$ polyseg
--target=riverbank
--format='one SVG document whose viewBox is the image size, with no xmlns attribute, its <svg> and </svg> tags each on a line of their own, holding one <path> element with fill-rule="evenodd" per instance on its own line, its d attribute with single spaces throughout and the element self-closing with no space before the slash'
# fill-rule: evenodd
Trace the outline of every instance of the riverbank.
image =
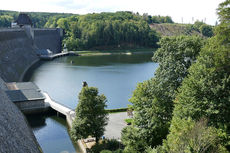
<svg viewBox="0 0 230 153">
<path fill-rule="evenodd" d="M 109 55 L 125 55 L 140 54 L 147 54 L 145 53 L 149 54 L 154 52 L 157 50 L 154 48 L 143 48 L 139 49 L 128 49 L 120 50 L 122 49 L 116 50 L 87 50 L 79 51 L 75 51 L 78 55 L 83 56 L 94 56 Z"/>
</svg>

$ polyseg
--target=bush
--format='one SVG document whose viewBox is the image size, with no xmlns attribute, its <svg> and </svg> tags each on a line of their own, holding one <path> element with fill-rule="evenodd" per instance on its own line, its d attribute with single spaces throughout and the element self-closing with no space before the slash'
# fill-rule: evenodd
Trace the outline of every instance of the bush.
<svg viewBox="0 0 230 153">
<path fill-rule="evenodd" d="M 98 143 L 91 148 L 90 152 L 94 153 L 98 153 L 103 151 L 104 153 L 111 153 L 109 152 L 108 151 L 116 152 L 119 153 L 120 151 L 119 152 L 120 147 L 122 150 L 123 146 L 120 142 L 115 139 L 111 139 L 109 140 L 105 140 L 100 143 Z M 104 152 L 106 151 L 107 151 L 107 152 Z"/>
<path fill-rule="evenodd" d="M 133 121 L 133 119 L 131 118 L 127 119 L 125 119 L 125 122 L 128 124 L 126 125 L 131 125 Z"/>
<path fill-rule="evenodd" d="M 200 121 L 196 122 L 190 118 L 186 119 L 173 118 L 172 122 L 173 126 L 172 125 L 170 129 L 170 133 L 167 137 L 167 141 L 164 142 L 164 146 L 163 147 L 165 152 L 176 153 L 194 153 L 192 152 L 199 153 L 214 153 L 218 152 L 218 153 L 227 151 L 220 145 L 220 142 L 218 136 L 218 131 L 216 128 L 207 126 L 207 120 L 205 119 L 201 119 Z"/>
</svg>

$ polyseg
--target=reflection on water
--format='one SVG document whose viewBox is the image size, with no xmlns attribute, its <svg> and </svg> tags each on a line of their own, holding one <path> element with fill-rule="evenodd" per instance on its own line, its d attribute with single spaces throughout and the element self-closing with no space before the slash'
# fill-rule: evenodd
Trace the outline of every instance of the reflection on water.
<svg viewBox="0 0 230 153">
<path fill-rule="evenodd" d="M 28 121 L 34 133 L 36 138 L 40 145 L 44 153 L 61 153 L 59 152 L 72 153 L 79 152 L 79 150 L 78 146 L 73 144 L 69 136 L 67 124 L 65 118 L 55 116 L 55 115 L 49 116 L 51 115 L 33 115 L 31 116 L 27 116 Z"/>
<path fill-rule="evenodd" d="M 100 93 L 104 93 L 108 100 L 108 108 L 114 108 L 127 107 L 128 101 L 138 82 L 140 82 L 152 78 L 155 70 L 158 65 L 151 61 L 152 54 L 140 54 L 136 55 L 121 55 L 99 56 L 65 57 L 56 59 L 52 61 L 44 62 L 32 72 L 27 75 L 27 81 L 34 81 L 42 91 L 47 91 L 52 98 L 61 103 L 73 109 L 77 106 L 78 94 L 82 87 L 82 81 L 87 81 L 88 85 L 98 87 Z M 38 116 L 29 116 L 27 117 L 35 135 L 44 153 L 79 152 L 79 149 L 73 145 L 68 133 L 68 128 L 64 118 L 57 117 L 54 115 L 50 116 L 44 115 Z"/>
<path fill-rule="evenodd" d="M 127 104 L 131 104 L 127 101 L 131 96 L 133 91 L 138 83 L 151 78 L 154 74 L 155 69 L 158 65 L 151 61 L 152 54 L 139 54 L 135 55 L 121 55 L 99 56 L 83 56 L 79 57 L 73 56 L 65 57 L 56 59 L 52 61 L 46 62 L 36 69 L 34 73 L 31 75 L 30 80 L 36 83 L 42 91 L 47 91 L 52 98 L 61 103 L 71 108 L 76 108 L 78 99 L 78 94 L 82 87 L 82 81 L 86 81 L 89 86 L 94 86 L 98 88 L 100 93 L 104 93 L 108 100 L 108 109 L 127 107 Z"/>
</svg>

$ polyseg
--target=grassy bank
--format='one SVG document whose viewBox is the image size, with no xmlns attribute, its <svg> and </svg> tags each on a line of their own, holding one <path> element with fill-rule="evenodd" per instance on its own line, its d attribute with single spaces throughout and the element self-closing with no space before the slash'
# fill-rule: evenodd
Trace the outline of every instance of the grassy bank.
<svg viewBox="0 0 230 153">
<path fill-rule="evenodd" d="M 87 56 L 102 55 L 108 55 L 123 54 L 129 55 L 134 54 L 150 53 L 152 53 L 157 49 L 151 48 L 142 48 L 140 49 L 125 49 L 121 50 L 123 49 L 115 50 L 90 50 L 80 51 L 76 51 L 76 53 L 77 53 L 81 56 Z"/>
<path fill-rule="evenodd" d="M 128 108 L 120 108 L 116 109 L 107 109 L 106 111 L 109 113 L 113 113 L 122 112 L 126 112 Z"/>
</svg>

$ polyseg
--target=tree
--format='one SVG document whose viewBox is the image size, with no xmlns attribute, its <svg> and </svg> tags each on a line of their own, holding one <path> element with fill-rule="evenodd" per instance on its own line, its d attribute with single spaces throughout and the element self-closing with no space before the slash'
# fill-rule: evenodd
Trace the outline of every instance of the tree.
<svg viewBox="0 0 230 153">
<path fill-rule="evenodd" d="M 222 20 L 220 24 L 215 31 L 216 32 L 214 37 L 210 38 L 208 42 L 202 50 L 196 62 L 189 69 L 189 73 L 188 77 L 184 80 L 174 101 L 175 105 L 172 122 L 168 138 L 173 137 L 179 134 L 180 131 L 175 132 L 174 128 L 180 120 L 187 120 L 190 118 L 196 122 L 203 118 L 208 119 L 208 126 L 214 127 L 220 131 L 218 135 L 221 144 L 229 150 L 230 150 L 230 109 L 230 72 L 229 68 L 230 64 L 230 57 L 229 59 L 230 51 L 229 39 L 230 23 L 225 18 L 229 12 L 229 7 L 230 1 L 228 0 L 220 4 L 219 13 Z M 174 143 L 171 141 L 168 139 L 166 139 L 168 143 Z M 224 12 L 228 10 L 226 15 Z"/>
<path fill-rule="evenodd" d="M 155 62 L 159 63 L 159 67 L 157 70 L 153 79 L 140 83 L 134 91 L 132 97 L 129 101 L 133 104 L 134 112 L 134 117 L 133 122 L 134 124 L 130 127 L 125 128 L 122 132 L 122 141 L 126 146 L 125 150 L 134 150 L 137 152 L 143 152 L 148 146 L 153 147 L 161 144 L 163 139 L 165 139 L 169 129 L 170 123 L 172 117 L 173 105 L 173 101 L 178 88 L 181 84 L 183 80 L 188 74 L 187 70 L 196 59 L 198 55 L 203 44 L 202 39 L 198 37 L 184 36 L 178 37 L 166 37 L 161 39 L 159 45 L 161 46 L 155 53 L 153 59 Z"/>
<path fill-rule="evenodd" d="M 214 36 L 213 35 L 213 30 L 212 26 L 205 24 L 203 24 L 200 28 L 200 32 L 201 32 L 203 36 L 210 37 Z"/>
<path fill-rule="evenodd" d="M 98 142 L 99 138 L 104 134 L 106 124 L 107 125 L 108 120 L 107 113 L 105 110 L 106 104 L 106 97 L 103 95 L 98 95 L 98 89 L 94 87 L 90 87 L 86 86 L 87 87 L 83 87 L 79 95 L 79 101 L 76 110 L 76 116 L 72 126 L 71 133 L 72 139 L 77 140 L 82 138 L 86 138 L 89 136 L 95 137 L 96 138 L 96 142 Z"/>
<path fill-rule="evenodd" d="M 221 153 L 228 152 L 222 147 L 218 137 L 218 131 L 216 128 L 208 126 L 208 121 L 205 119 L 200 119 L 200 120 L 196 122 L 190 118 L 186 119 L 181 119 L 175 120 L 175 119 L 172 121 L 174 126 L 171 127 L 171 133 L 174 133 L 167 136 L 167 143 L 164 143 L 164 146 L 160 148 L 161 147 L 157 148 L 158 152 L 181 153 L 194 153 L 192 152 L 199 153 Z"/>
</svg>

